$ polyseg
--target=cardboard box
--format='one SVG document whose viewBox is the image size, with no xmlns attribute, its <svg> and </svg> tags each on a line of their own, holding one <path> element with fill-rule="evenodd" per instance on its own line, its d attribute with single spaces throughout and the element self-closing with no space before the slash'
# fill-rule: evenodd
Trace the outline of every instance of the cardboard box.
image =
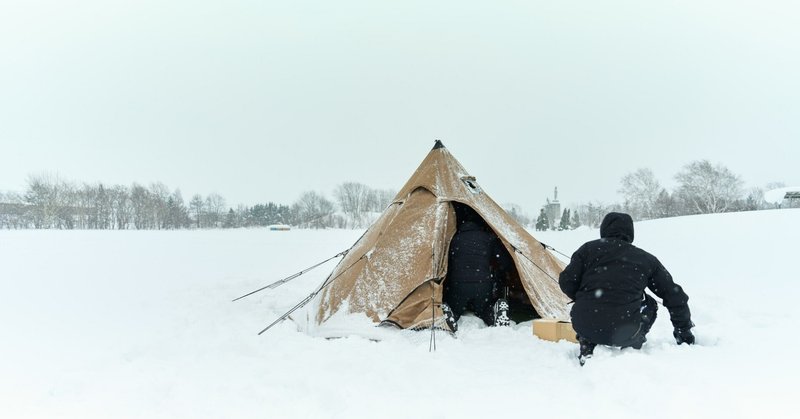
<svg viewBox="0 0 800 419">
<path fill-rule="evenodd" d="M 577 343 L 576 333 L 572 327 L 571 322 L 564 321 L 553 319 L 535 319 L 533 322 L 533 334 L 541 339 L 550 341 L 557 342 L 563 339 L 572 342 Z"/>
</svg>

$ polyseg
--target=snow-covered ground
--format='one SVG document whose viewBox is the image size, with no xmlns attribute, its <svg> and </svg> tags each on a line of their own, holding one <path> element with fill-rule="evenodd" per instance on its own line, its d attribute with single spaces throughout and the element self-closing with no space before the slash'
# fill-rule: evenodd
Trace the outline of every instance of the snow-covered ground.
<svg viewBox="0 0 800 419">
<path fill-rule="evenodd" d="M 675 218 L 637 223 L 635 244 L 657 255 L 689 294 L 698 344 L 692 347 L 675 345 L 664 307 L 642 351 L 599 348 L 585 368 L 578 367 L 576 344 L 543 342 L 532 336 L 530 322 L 507 328 L 485 328 L 475 318 L 463 317 L 457 339 L 437 333 L 437 351 L 429 352 L 430 332 L 394 332 L 377 342 L 359 336 L 330 340 L 300 332 L 298 324 L 287 320 L 259 337 L 256 333 L 312 291 L 333 267 L 333 261 L 279 288 L 232 303 L 233 298 L 321 261 L 352 245 L 362 231 L 283 231 L 255 230 L 146 232 L 128 231 L 0 231 L 0 416 L 7 418 L 130 418 L 242 418 L 329 417 L 345 418 L 634 417 L 796 417 L 797 350 L 800 346 L 797 301 L 800 209 Z M 539 239 L 570 255 L 581 243 L 597 237 L 597 230 L 537 233 Z M 351 319 L 352 327 L 364 329 L 359 318 Z"/>
</svg>

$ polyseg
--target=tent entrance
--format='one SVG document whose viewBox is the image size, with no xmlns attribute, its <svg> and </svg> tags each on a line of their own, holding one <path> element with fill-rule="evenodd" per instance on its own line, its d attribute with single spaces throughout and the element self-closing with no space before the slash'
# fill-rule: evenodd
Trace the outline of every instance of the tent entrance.
<svg viewBox="0 0 800 419">
<path fill-rule="evenodd" d="M 523 285 L 518 271 L 508 251 L 504 246 L 501 251 L 505 253 L 498 259 L 505 259 L 511 261 L 503 266 L 497 266 L 494 272 L 494 276 L 498 279 L 498 297 L 504 297 L 508 300 L 510 309 L 508 314 L 510 319 L 518 323 L 535 319 L 541 317 L 534 308 Z"/>
<path fill-rule="evenodd" d="M 510 307 L 509 317 L 517 323 L 527 321 L 541 317 L 535 309 L 522 283 L 519 272 L 511 256 L 505 246 L 500 245 L 496 251 L 500 253 L 491 258 L 490 267 L 492 275 L 496 282 L 496 287 L 492 299 L 507 298 Z M 456 234 L 464 221 L 468 220 L 481 224 L 498 244 L 503 243 L 497 234 L 483 218 L 473 209 L 468 205 L 454 201 L 450 201 L 456 216 Z M 456 250 L 450 248 L 451 241 L 448 245 L 448 254 L 450 258 L 448 265 L 448 272 L 453 268 L 452 264 L 459 258 L 453 254 Z"/>
<path fill-rule="evenodd" d="M 509 318 L 518 323 L 542 317 L 536 311 L 531 302 L 524 288 L 515 265 L 512 262 L 509 267 L 504 270 L 500 269 L 495 275 L 500 278 L 499 287 L 500 298 L 505 295 L 509 303 Z M 506 253 L 508 251 L 503 249 Z"/>
</svg>

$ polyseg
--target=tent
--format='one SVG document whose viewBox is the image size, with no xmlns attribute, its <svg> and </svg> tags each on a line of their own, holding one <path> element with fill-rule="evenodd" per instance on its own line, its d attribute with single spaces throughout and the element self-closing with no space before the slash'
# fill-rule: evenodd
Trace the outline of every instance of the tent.
<svg viewBox="0 0 800 419">
<path fill-rule="evenodd" d="M 316 309 L 316 323 L 321 324 L 337 313 L 364 313 L 377 323 L 392 324 L 401 328 L 425 328 L 440 324 L 443 286 L 448 270 L 448 246 L 456 230 L 455 202 L 466 205 L 478 213 L 499 238 L 513 260 L 514 268 L 507 285 L 511 291 L 520 296 L 515 303 L 528 304 L 534 317 L 568 319 L 568 298 L 561 292 L 556 280 L 565 265 L 550 253 L 517 222 L 486 194 L 477 182 L 450 153 L 438 139 L 433 148 L 386 209 L 350 249 L 321 286 Z"/>
</svg>

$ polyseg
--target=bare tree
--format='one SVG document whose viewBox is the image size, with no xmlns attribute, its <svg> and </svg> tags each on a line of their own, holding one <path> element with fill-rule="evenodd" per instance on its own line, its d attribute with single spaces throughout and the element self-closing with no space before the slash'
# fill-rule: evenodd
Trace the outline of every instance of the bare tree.
<svg viewBox="0 0 800 419">
<path fill-rule="evenodd" d="M 220 195 L 216 193 L 212 193 L 206 198 L 205 205 L 207 217 L 207 227 L 217 228 L 221 227 L 224 221 L 224 216 L 227 210 L 225 199 Z"/>
<path fill-rule="evenodd" d="M 687 164 L 675 177 L 679 184 L 677 193 L 689 213 L 716 213 L 725 212 L 731 209 L 737 200 L 741 199 L 742 191 L 742 182 L 740 178 L 722 165 L 713 166 L 707 159 Z"/>
<path fill-rule="evenodd" d="M 74 229 L 76 226 L 76 205 L 78 201 L 78 192 L 76 189 L 75 185 L 67 181 L 59 180 L 56 185 L 58 191 L 58 195 L 56 203 L 56 228 L 61 229 Z"/>
<path fill-rule="evenodd" d="M 747 190 L 744 197 L 736 202 L 733 206 L 733 210 L 738 211 L 752 211 L 766 209 L 770 207 L 765 198 L 765 193 L 763 189 L 759 187 L 754 187 Z"/>
<path fill-rule="evenodd" d="M 112 198 L 108 191 L 101 182 L 97 187 L 97 193 L 95 201 L 95 211 L 97 219 L 97 229 L 108 229 L 111 227 L 112 219 Z"/>
<path fill-rule="evenodd" d="M 585 225 L 595 228 L 599 227 L 603 219 L 607 213 L 621 210 L 620 206 L 616 204 L 605 204 L 599 201 L 594 203 L 590 202 L 579 206 L 576 212 L 578 219 Z"/>
<path fill-rule="evenodd" d="M 27 216 L 28 205 L 25 204 L 21 195 L 13 192 L 8 192 L 4 194 L 0 194 L 0 228 L 12 229 L 29 228 Z"/>
<path fill-rule="evenodd" d="M 189 204 L 189 213 L 194 217 L 194 221 L 196 228 L 201 228 L 201 217 L 203 216 L 205 208 L 205 204 L 203 199 L 201 195 L 195 194 L 192 198 Z"/>
<path fill-rule="evenodd" d="M 375 203 L 377 206 L 372 209 L 372 211 L 379 212 L 383 212 L 392 202 L 397 194 L 397 191 L 393 189 L 375 189 Z"/>
<path fill-rule="evenodd" d="M 353 228 L 357 228 L 362 227 L 364 216 L 368 209 L 371 200 L 376 202 L 376 196 L 374 196 L 370 188 L 363 184 L 355 182 L 345 182 L 337 187 L 334 194 L 339 204 L 341 211 L 347 216 L 349 225 Z"/>
<path fill-rule="evenodd" d="M 771 182 L 767 183 L 764 187 L 764 190 L 767 191 L 780 188 L 783 188 L 787 186 L 785 182 L 779 181 L 774 181 L 776 182 Z"/>
<path fill-rule="evenodd" d="M 130 196 L 126 187 L 121 185 L 115 185 L 110 191 L 112 211 L 117 229 L 127 229 L 130 223 L 131 215 L 132 212 Z"/>
<path fill-rule="evenodd" d="M 48 174 L 30 175 L 27 181 L 28 185 L 24 197 L 25 203 L 31 206 L 31 213 L 33 223 L 36 229 L 49 228 L 74 228 L 74 220 L 68 208 L 73 205 L 74 195 L 74 187 L 56 175 Z"/>
<path fill-rule="evenodd" d="M 31 212 L 33 224 L 36 229 L 48 228 L 52 223 L 54 208 L 48 179 L 43 175 L 32 176 L 27 177 L 27 186 L 24 197 L 25 202 L 31 206 Z"/>
<path fill-rule="evenodd" d="M 526 228 L 531 222 L 531 219 L 523 210 L 519 205 L 512 203 L 507 203 L 503 206 L 507 213 L 521 225 Z"/>
<path fill-rule="evenodd" d="M 10 222 L 12 218 L 12 208 L 11 204 L 5 194 L 0 190 L 0 229 L 6 228 L 10 230 Z"/>
<path fill-rule="evenodd" d="M 312 228 L 326 228 L 334 226 L 334 204 L 326 198 L 320 193 L 311 191 L 303 193 L 296 203 L 293 206 L 293 211 L 298 216 L 299 225 Z"/>
<path fill-rule="evenodd" d="M 167 227 L 166 225 L 169 211 L 168 206 L 168 200 L 171 195 L 167 186 L 162 183 L 158 182 L 150 184 L 150 207 L 155 216 L 156 228 L 163 229 Z"/>
<path fill-rule="evenodd" d="M 130 196 L 133 222 L 136 229 L 149 229 L 157 227 L 155 222 L 154 211 L 152 207 L 150 193 L 145 187 L 134 183 L 131 188 Z"/>
<path fill-rule="evenodd" d="M 624 209 L 636 220 L 656 218 L 655 209 L 656 202 L 663 188 L 656 179 L 652 171 L 648 168 L 641 168 L 633 172 L 626 175 L 621 179 L 619 193 L 623 194 L 625 201 Z"/>
</svg>

